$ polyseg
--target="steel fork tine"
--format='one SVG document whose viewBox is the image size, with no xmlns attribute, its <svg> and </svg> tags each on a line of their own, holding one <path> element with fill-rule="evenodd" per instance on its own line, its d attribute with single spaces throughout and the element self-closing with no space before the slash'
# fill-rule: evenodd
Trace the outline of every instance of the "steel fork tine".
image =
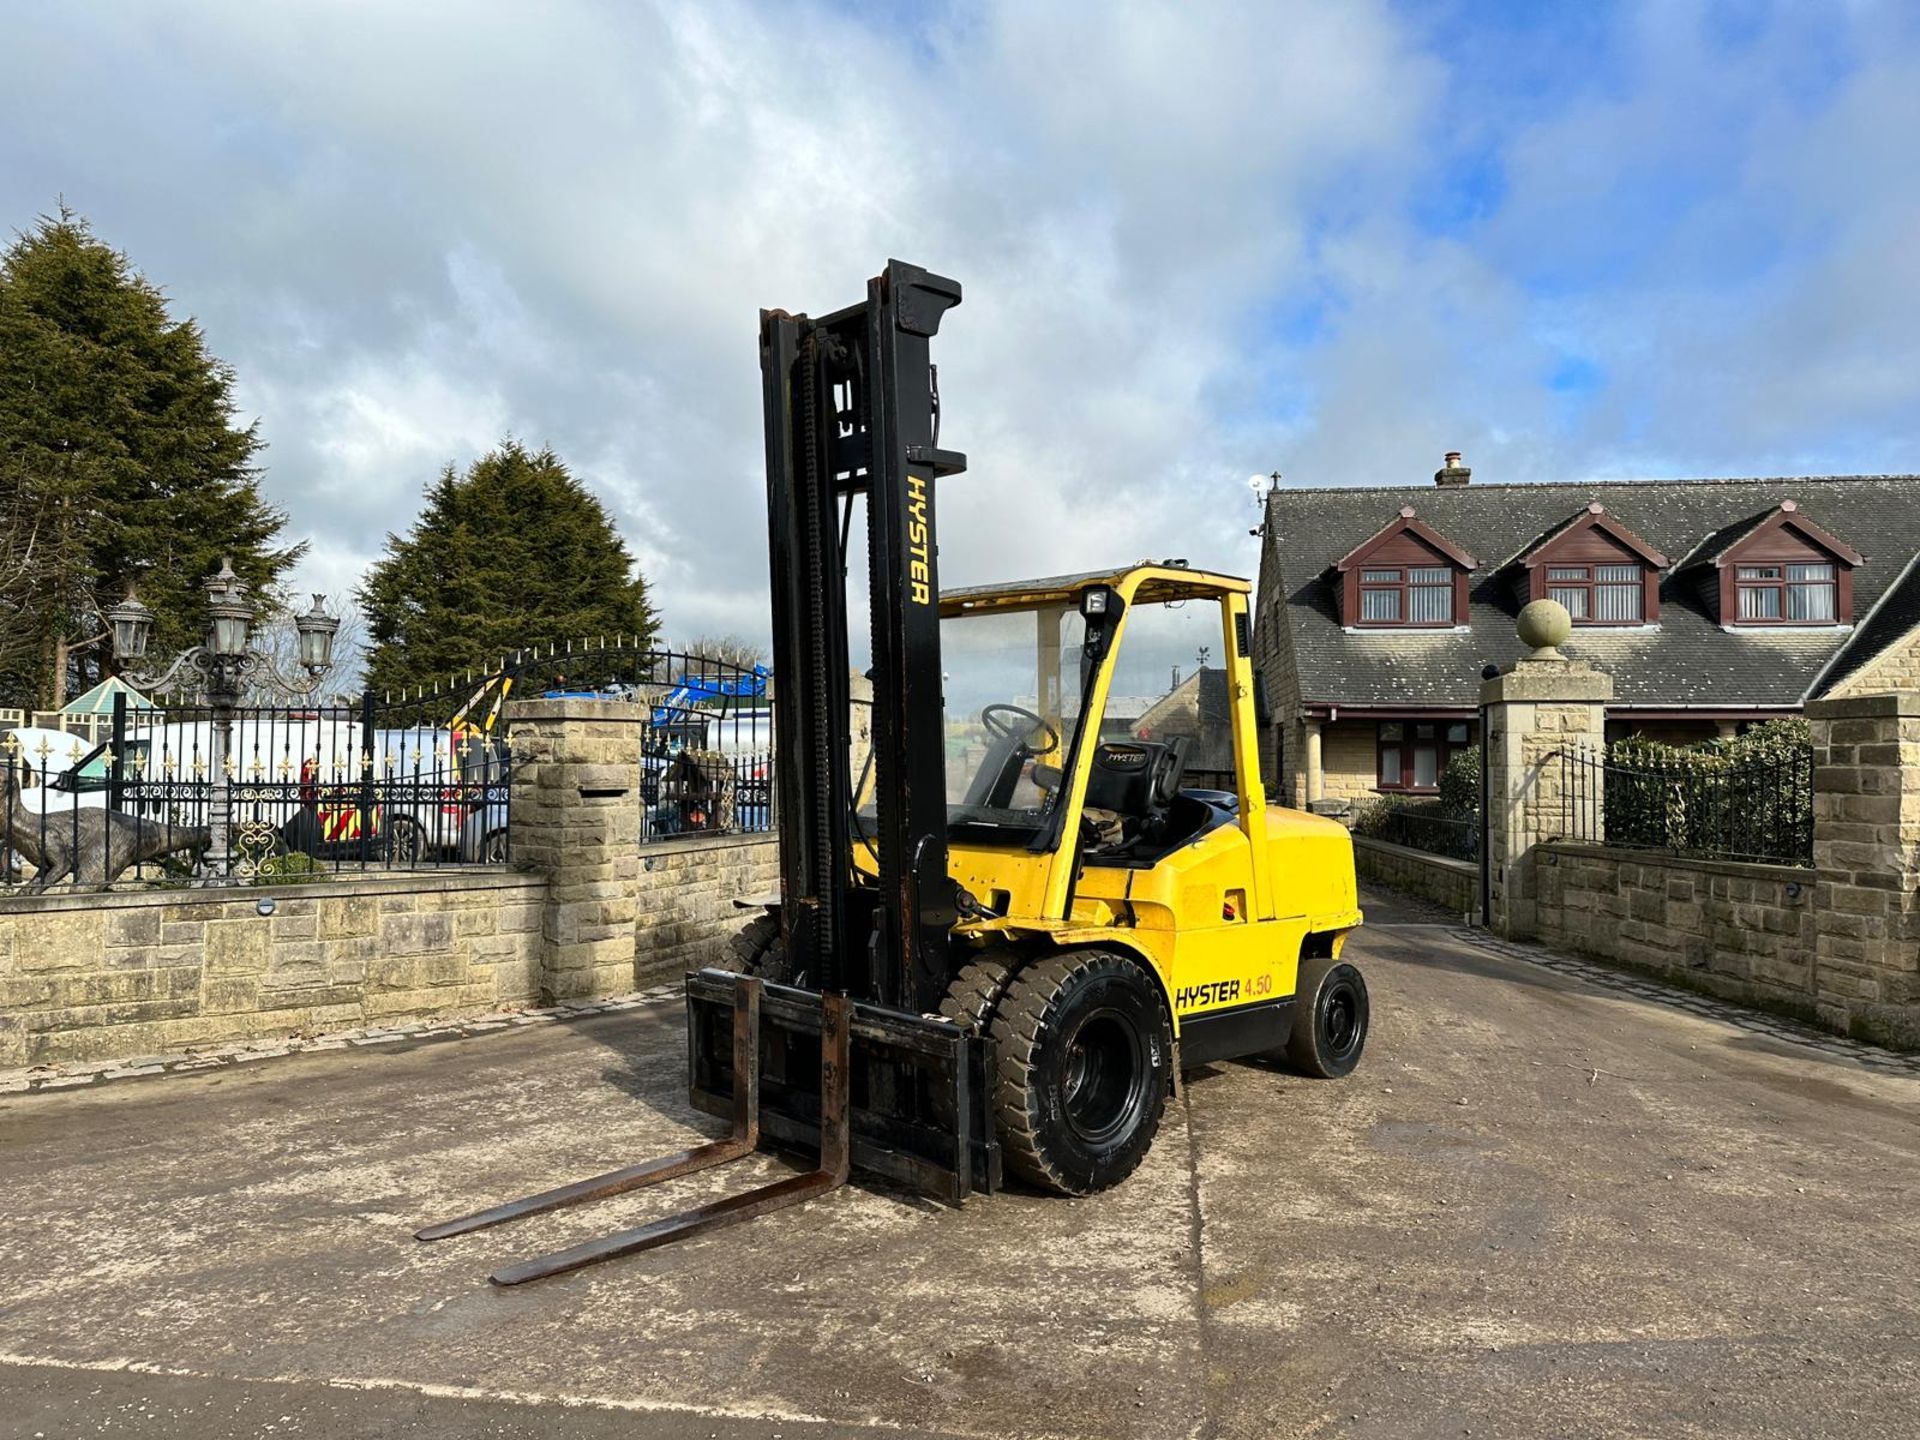
<svg viewBox="0 0 1920 1440">
<path fill-rule="evenodd" d="M 616 1257 L 636 1253 L 796 1205 L 844 1185 L 850 1172 L 850 1002 L 843 994 L 822 995 L 820 1159 L 815 1171 L 723 1198 L 670 1217 L 503 1268 L 489 1277 L 494 1285 L 511 1286 L 561 1274 Z"/>
<path fill-rule="evenodd" d="M 736 1160 L 756 1150 L 759 1140 L 759 1028 L 762 981 L 757 977 L 741 976 L 735 987 L 733 1026 L 734 1115 L 732 1133 L 727 1138 L 517 1199 L 416 1231 L 416 1240 L 437 1241 L 533 1215 L 609 1197 Z"/>
</svg>

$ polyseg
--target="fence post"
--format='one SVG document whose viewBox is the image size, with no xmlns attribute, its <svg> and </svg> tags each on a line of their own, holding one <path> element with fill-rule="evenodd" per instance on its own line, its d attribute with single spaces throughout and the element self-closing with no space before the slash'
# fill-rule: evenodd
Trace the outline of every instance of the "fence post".
<svg viewBox="0 0 1920 1440">
<path fill-rule="evenodd" d="M 359 864 L 364 871 L 373 853 L 377 826 L 374 814 L 375 767 L 374 762 L 376 714 L 373 692 L 369 689 L 363 692 L 360 708 L 360 778 L 358 799 L 359 811 Z M 381 817 L 381 824 L 390 826 L 394 819 L 390 813 Z"/>
<path fill-rule="evenodd" d="M 127 696 L 123 690 L 116 689 L 113 694 L 112 735 L 108 773 L 109 781 L 106 807 L 111 811 L 122 810 L 124 800 L 124 772 L 127 741 Z"/>
<path fill-rule="evenodd" d="M 1817 701 L 1806 706 L 1814 740 L 1813 857 L 1817 868 L 1813 986 L 1819 1019 L 1839 1030 L 1911 1047 L 1920 1041 L 1920 777 L 1920 693 L 1905 691 Z"/>
<path fill-rule="evenodd" d="M 506 708 L 510 754 L 510 831 L 516 865 L 546 875 L 550 884 L 543 914 L 540 990 L 547 1003 L 630 991 L 635 984 L 637 896 L 641 866 L 640 759 L 642 727 L 650 712 L 645 703 L 574 697 L 509 702 Z"/>
<path fill-rule="evenodd" d="M 1583 663 L 1567 659 L 1555 648 L 1571 635 L 1571 621 L 1565 608 L 1548 599 L 1530 603 L 1521 612 L 1517 632 L 1531 652 L 1503 673 L 1483 682 L 1481 697 L 1485 718 L 1485 861 L 1490 890 L 1484 906 L 1494 930 L 1513 939 L 1533 934 L 1538 884 L 1534 846 L 1554 833 L 1565 797 L 1562 766 L 1551 758 L 1562 750 L 1604 746 L 1606 705 L 1613 695 L 1612 678 Z"/>
</svg>

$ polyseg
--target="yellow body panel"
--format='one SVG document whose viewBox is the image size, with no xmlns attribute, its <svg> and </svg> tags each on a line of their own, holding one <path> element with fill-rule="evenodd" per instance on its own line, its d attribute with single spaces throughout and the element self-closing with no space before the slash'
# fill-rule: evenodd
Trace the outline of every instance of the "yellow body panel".
<svg viewBox="0 0 1920 1440">
<path fill-rule="evenodd" d="M 1221 826 L 1148 868 L 1082 864 L 1069 918 L 1048 918 L 1035 912 L 1031 900 L 1042 895 L 1053 855 L 955 845 L 949 868 L 955 879 L 979 896 L 1008 891 L 1013 902 L 1006 918 L 963 924 L 959 932 L 984 942 L 1028 937 L 1054 946 L 1107 945 L 1125 948 L 1148 962 L 1166 990 L 1176 1025 L 1193 1016 L 1293 995 L 1303 941 L 1310 935 L 1327 937 L 1336 955 L 1348 931 L 1360 925 L 1350 835 L 1339 823 L 1297 811 L 1268 806 L 1263 814 L 1264 843 L 1255 848 L 1239 826 Z M 1251 913 L 1247 898 L 1254 888 L 1255 854 L 1262 854 L 1275 881 L 1276 914 L 1266 919 Z"/>
<path fill-rule="evenodd" d="M 1304 942 L 1311 934 L 1337 955 L 1347 933 L 1361 923 L 1350 834 L 1337 822 L 1267 804 L 1260 776 L 1251 660 L 1238 643 L 1250 630 L 1247 581 L 1175 567 L 1148 565 L 1104 576 L 1030 582 L 942 597 L 943 614 L 978 607 L 1015 608 L 1073 598 L 1090 583 L 1112 586 L 1126 602 L 1176 599 L 1219 606 L 1239 791 L 1237 822 L 1217 827 L 1146 867 L 1085 861 L 1072 843 L 1050 852 L 956 841 L 950 847 L 949 871 L 957 883 L 999 913 L 999 918 L 962 922 L 957 933 L 980 945 L 1016 942 L 1057 946 L 1105 945 L 1128 949 L 1147 962 L 1164 987 L 1176 1028 L 1192 1017 L 1292 996 Z M 1078 835 L 1090 768 L 1083 762 L 1064 778 L 1062 834 Z M 1097 735 L 1114 668 L 1109 662 L 1095 678 L 1084 726 Z M 1124 649 L 1126 617 L 1123 613 L 1112 650 Z M 872 874 L 871 856 L 859 852 L 855 865 Z"/>
</svg>

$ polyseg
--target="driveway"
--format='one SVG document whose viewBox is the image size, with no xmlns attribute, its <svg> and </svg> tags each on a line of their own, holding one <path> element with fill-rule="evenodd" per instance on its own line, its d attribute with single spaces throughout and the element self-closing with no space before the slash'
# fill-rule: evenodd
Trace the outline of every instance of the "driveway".
<svg viewBox="0 0 1920 1440">
<path fill-rule="evenodd" d="M 772 1159 L 430 1247 L 409 1238 L 421 1222 L 675 1147 L 710 1127 L 683 1104 L 681 1014 L 671 1003 L 448 1042 L 346 1050 L 0 1100 L 0 1434 L 28 1436 L 960 1436 L 1912 1436 L 1920 1394 L 1920 1078 L 1480 946 L 1428 913 L 1376 897 L 1354 951 L 1373 987 L 1375 1031 L 1363 1067 L 1346 1082 L 1311 1082 L 1252 1064 L 1194 1074 L 1141 1172 L 1114 1193 L 1076 1202 L 1012 1193 L 951 1210 L 865 1187 L 684 1246 L 506 1292 L 484 1283 L 494 1266 L 780 1172 Z"/>
</svg>

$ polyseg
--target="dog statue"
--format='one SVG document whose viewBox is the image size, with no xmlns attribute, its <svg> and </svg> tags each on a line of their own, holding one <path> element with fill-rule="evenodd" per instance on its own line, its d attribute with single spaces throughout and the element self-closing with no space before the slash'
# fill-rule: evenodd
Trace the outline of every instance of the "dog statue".
<svg viewBox="0 0 1920 1440">
<path fill-rule="evenodd" d="M 190 852 L 196 869 L 201 866 L 212 843 L 211 831 L 205 827 L 178 826 L 94 807 L 77 807 L 69 817 L 38 816 L 20 801 L 18 778 L 9 766 L 4 816 L 5 840 L 14 851 L 34 864 L 36 872 L 27 893 L 38 893 L 70 877 L 77 889 L 105 890 L 130 867 L 178 852 Z"/>
</svg>

